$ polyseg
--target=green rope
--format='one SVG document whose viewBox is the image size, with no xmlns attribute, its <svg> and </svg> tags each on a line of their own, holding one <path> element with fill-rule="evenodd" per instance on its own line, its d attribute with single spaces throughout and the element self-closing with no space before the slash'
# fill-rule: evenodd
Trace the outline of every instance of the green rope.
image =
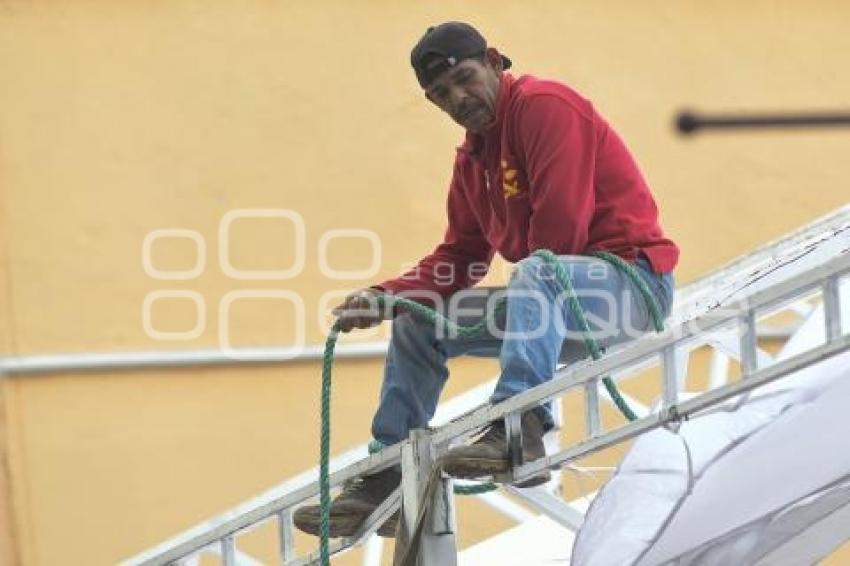
<svg viewBox="0 0 850 566">
<path fill-rule="evenodd" d="M 603 353 L 599 345 L 590 335 L 591 331 L 584 312 L 576 295 L 570 278 L 553 253 L 547 250 L 540 250 L 534 254 L 542 258 L 553 267 L 559 282 L 562 284 L 569 298 L 571 313 L 583 334 L 585 345 L 593 360 L 599 360 Z M 632 265 L 626 262 L 622 258 L 608 252 L 592 252 L 590 255 L 608 262 L 625 274 L 635 285 L 641 293 L 648 308 L 656 331 L 661 332 L 663 328 L 663 318 L 658 304 L 654 295 Z M 605 376 L 602 381 L 613 402 L 627 420 L 632 421 L 636 420 L 637 416 L 623 398 L 610 376 Z"/>
<path fill-rule="evenodd" d="M 330 398 L 335 345 L 340 331 L 339 319 L 331 328 L 326 341 L 322 371 L 321 400 L 320 476 L 320 559 L 323 566 L 329 565 L 330 495 L 329 468 L 330 438 Z M 439 329 L 462 338 L 472 338 L 480 335 L 506 310 L 507 299 L 500 300 L 492 311 L 478 324 L 466 327 L 458 325 L 430 308 L 411 300 L 383 295 L 377 295 L 377 308 L 384 308 L 388 301 L 403 308 L 418 319 L 431 323 Z M 585 345 L 593 360 L 601 359 L 603 350 L 590 334 L 591 330 L 572 283 L 570 276 L 550 250 L 537 250 L 532 255 L 541 258 L 554 269 L 555 275 L 567 295 L 571 313 L 583 334 Z M 656 331 L 663 331 L 663 318 L 655 296 L 633 266 L 618 256 L 607 252 L 595 252 L 588 254 L 610 263 L 626 275 L 640 291 L 647 306 Z M 603 383 L 616 406 L 628 421 L 633 421 L 637 418 L 610 377 L 604 377 Z M 498 488 L 493 482 L 485 482 L 477 485 L 455 486 L 454 492 L 461 495 L 471 495 L 483 493 Z M 374 440 L 369 446 L 370 454 L 380 450 L 381 444 Z"/>
</svg>

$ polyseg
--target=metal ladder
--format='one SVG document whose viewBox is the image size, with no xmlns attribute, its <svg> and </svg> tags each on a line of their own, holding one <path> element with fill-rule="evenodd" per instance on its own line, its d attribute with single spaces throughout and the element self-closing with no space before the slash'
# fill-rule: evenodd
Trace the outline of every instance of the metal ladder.
<svg viewBox="0 0 850 566">
<path fill-rule="evenodd" d="M 355 536 L 332 541 L 331 552 L 335 555 L 364 543 L 403 501 L 402 527 L 408 537 L 421 507 L 428 507 L 418 551 L 420 565 L 452 565 L 457 563 L 452 480 L 442 476 L 425 501 L 422 496 L 434 462 L 450 447 L 491 421 L 505 419 L 511 455 L 521 455 L 520 415 L 541 403 L 576 391 L 583 395 L 586 426 L 581 440 L 527 464 L 514 456 L 512 471 L 503 480 L 503 490 L 570 530 L 577 530 L 583 519 L 582 513 L 552 492 L 539 488 L 520 490 L 506 484 L 532 477 L 545 468 L 555 469 L 661 426 L 672 426 L 700 412 L 721 406 L 724 402 L 831 357 L 850 350 L 849 320 L 850 268 L 850 206 L 846 206 L 795 232 L 760 248 L 679 291 L 674 310 L 663 333 L 642 338 L 612 351 L 598 361 L 578 364 L 559 370 L 551 381 L 492 406 L 483 405 L 436 429 L 412 431 L 409 440 L 357 461 L 351 453 L 332 463 L 331 485 L 338 488 L 344 481 L 402 463 L 402 485 L 373 513 Z M 302 480 L 285 484 L 121 563 L 127 565 L 194 564 L 203 552 L 218 555 L 225 566 L 258 563 L 237 550 L 237 537 L 272 520 L 277 524 L 280 564 L 291 566 L 318 563 L 318 551 L 297 557 L 293 543 L 291 512 L 318 495 L 318 482 Z M 782 311 L 811 312 L 813 299 L 820 297 L 825 323 L 825 342 L 778 362 L 758 347 L 759 322 Z M 604 375 L 620 381 L 659 366 L 660 407 L 656 411 L 640 410 L 641 418 L 605 429 L 602 425 L 600 403 L 606 400 L 598 385 Z M 680 401 L 679 396 L 684 387 L 690 352 L 708 345 L 717 356 L 740 360 L 740 378 L 732 383 L 712 375 L 709 389 Z"/>
</svg>

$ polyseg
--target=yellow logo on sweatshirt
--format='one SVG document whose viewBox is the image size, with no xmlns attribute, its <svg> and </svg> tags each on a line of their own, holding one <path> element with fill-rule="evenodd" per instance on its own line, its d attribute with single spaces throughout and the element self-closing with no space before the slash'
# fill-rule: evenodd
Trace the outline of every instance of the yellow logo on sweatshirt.
<svg viewBox="0 0 850 566">
<path fill-rule="evenodd" d="M 511 197 L 516 196 L 520 191 L 517 176 L 517 169 L 508 167 L 508 162 L 504 160 L 501 163 L 503 171 L 503 193 L 506 200 Z"/>
</svg>

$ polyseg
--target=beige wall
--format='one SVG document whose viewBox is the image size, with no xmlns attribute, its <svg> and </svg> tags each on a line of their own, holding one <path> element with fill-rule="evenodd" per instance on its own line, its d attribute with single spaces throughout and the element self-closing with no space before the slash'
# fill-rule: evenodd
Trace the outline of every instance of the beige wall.
<svg viewBox="0 0 850 566">
<path fill-rule="evenodd" d="M 24 354 L 215 347 L 219 339 L 218 307 L 228 292 L 255 289 L 292 291 L 304 300 L 306 342 L 323 340 L 317 312 L 323 295 L 391 275 L 433 246 L 444 229 L 444 194 L 459 130 L 426 104 L 408 68 L 408 48 L 429 23 L 451 18 L 469 19 L 514 59 L 516 70 L 564 79 L 590 97 L 626 138 L 654 187 L 668 232 L 683 248 L 679 279 L 684 282 L 847 201 L 846 174 L 847 131 L 710 135 L 682 141 L 669 128 L 673 113 L 683 106 L 712 110 L 834 109 L 850 104 L 849 38 L 844 29 L 850 10 L 843 2 L 797 3 L 550 2 L 496 3 L 292 2 L 114 2 L 81 0 L 56 3 L 0 1 L 0 219 L 0 343 L 7 354 Z M 110 564 L 311 466 L 316 456 L 318 365 L 62 375 L 6 379 L 2 392 L 7 470 L 1 479 L 0 524 L 7 513 L 15 525 L 0 531 L 0 559 L 18 554 L 25 565 Z M 218 225 L 226 212 L 248 208 L 287 209 L 302 215 L 306 228 L 304 271 L 286 281 L 238 281 L 224 275 L 218 263 Z M 336 451 L 365 440 L 379 384 L 378 361 L 341 363 L 337 372 L 334 441 Z M 161 281 L 147 276 L 142 264 L 142 244 L 147 233 L 164 228 L 194 229 L 206 242 L 206 270 L 191 281 Z M 339 282 L 322 275 L 318 265 L 319 240 L 326 231 L 340 228 L 372 229 L 383 242 L 379 273 L 363 280 Z M 197 339 L 164 342 L 145 335 L 141 312 L 146 293 L 164 289 L 200 292 L 208 324 Z M 295 261 L 292 230 L 284 222 L 235 221 L 230 239 L 231 263 L 242 269 L 278 269 Z M 257 345 L 292 342 L 295 310 L 282 300 L 242 301 L 233 305 L 229 327 L 233 344 Z M 156 302 L 152 320 L 158 330 L 179 331 L 194 326 L 194 309 L 185 299 Z M 196 258 L 188 240 L 169 240 L 153 246 L 154 264 L 161 269 L 189 269 Z M 470 501 L 462 507 L 462 540 L 466 545 L 502 525 Z M 362 240 L 333 245 L 329 259 L 337 269 L 365 269 L 369 249 Z M 458 361 L 452 393 L 495 373 L 492 362 Z M 268 540 L 256 536 L 256 553 L 269 557 Z M 10 533 L 15 533 L 15 552 L 3 550 Z"/>
</svg>

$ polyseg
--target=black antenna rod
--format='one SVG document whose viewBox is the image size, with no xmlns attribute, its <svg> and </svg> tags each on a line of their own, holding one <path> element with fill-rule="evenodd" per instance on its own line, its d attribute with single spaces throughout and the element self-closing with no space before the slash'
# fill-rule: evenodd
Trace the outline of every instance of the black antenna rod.
<svg viewBox="0 0 850 566">
<path fill-rule="evenodd" d="M 819 113 L 779 114 L 739 114 L 715 115 L 699 114 L 689 111 L 683 111 L 676 117 L 676 128 L 682 135 L 691 135 L 702 129 L 752 129 L 775 128 L 817 128 L 841 126 L 850 126 L 850 113 L 842 112 Z"/>
</svg>

